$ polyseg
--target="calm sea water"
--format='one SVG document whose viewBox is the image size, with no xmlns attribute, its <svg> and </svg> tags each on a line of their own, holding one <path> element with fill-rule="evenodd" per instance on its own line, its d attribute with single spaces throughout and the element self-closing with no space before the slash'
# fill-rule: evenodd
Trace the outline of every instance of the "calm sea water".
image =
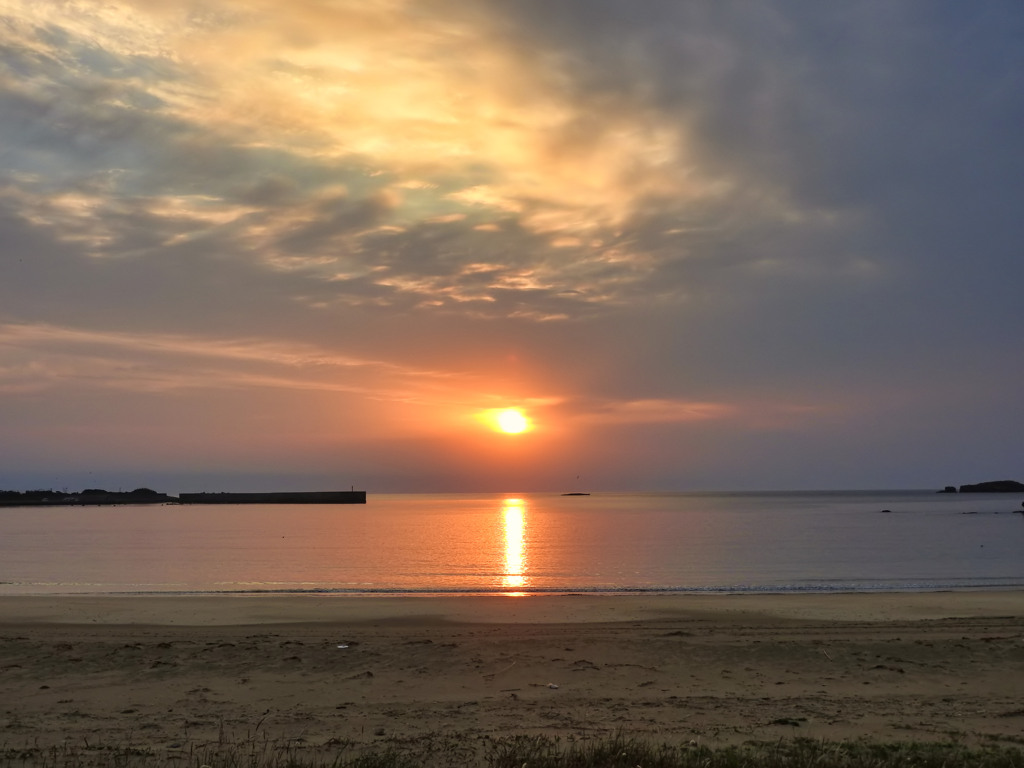
<svg viewBox="0 0 1024 768">
<path fill-rule="evenodd" d="M 350 594 L 411 593 L 492 593 L 692 591 L 875 591 L 1024 587 L 1024 518 L 1021 495 L 939 495 L 929 492 L 835 492 L 831 493 L 709 494 L 597 494 L 575 498 L 549 494 L 501 495 L 371 495 L 364 505 L 145 506 L 0 509 L 0 594 L 108 593 L 331 592 Z"/>
</svg>

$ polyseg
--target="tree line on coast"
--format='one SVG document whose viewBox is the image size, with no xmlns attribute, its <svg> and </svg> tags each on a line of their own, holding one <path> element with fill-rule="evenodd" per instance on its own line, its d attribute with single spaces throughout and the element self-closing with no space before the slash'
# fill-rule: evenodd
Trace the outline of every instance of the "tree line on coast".
<svg viewBox="0 0 1024 768">
<path fill-rule="evenodd" d="M 238 493 L 234 492 L 186 493 L 174 496 L 143 487 L 128 491 L 110 491 L 92 488 L 77 492 L 47 490 L 13 491 L 0 490 L 0 507 L 29 506 L 79 506 L 161 504 L 343 504 L 366 503 L 366 491 L 342 491 L 268 492 Z"/>
<path fill-rule="evenodd" d="M 50 489 L 42 489 L 23 491 L 0 490 L 0 506 L 42 506 L 89 505 L 130 503 L 134 504 L 176 502 L 175 498 L 148 488 L 142 487 L 129 491 L 109 491 L 104 489 L 90 488 L 77 492 L 57 491 Z"/>
</svg>

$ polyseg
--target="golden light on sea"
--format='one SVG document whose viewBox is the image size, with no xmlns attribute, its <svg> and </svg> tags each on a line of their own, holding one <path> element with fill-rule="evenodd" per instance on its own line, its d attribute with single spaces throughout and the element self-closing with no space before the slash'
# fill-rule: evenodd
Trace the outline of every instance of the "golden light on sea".
<svg viewBox="0 0 1024 768">
<path fill-rule="evenodd" d="M 505 552 L 504 573 L 502 579 L 502 586 L 507 589 L 515 590 L 523 588 L 527 582 L 525 574 L 526 565 L 525 550 L 525 503 L 523 499 L 517 498 L 508 498 L 503 500 L 502 506 Z M 523 592 L 509 592 L 510 595 L 523 595 Z"/>
</svg>

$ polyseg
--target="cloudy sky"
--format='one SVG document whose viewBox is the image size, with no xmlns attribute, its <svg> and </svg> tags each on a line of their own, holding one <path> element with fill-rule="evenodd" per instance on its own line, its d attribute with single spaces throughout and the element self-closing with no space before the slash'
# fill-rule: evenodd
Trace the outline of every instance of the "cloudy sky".
<svg viewBox="0 0 1024 768">
<path fill-rule="evenodd" d="M 1024 475 L 1024 7 L 1018 0 L 849 0 L 639 0 L 0 0 L 0 488 L 151 486 L 163 491 L 363 488 L 380 491 L 926 488 Z M 516 436 L 497 432 L 485 415 L 501 408 L 521 408 L 534 428 Z"/>
</svg>

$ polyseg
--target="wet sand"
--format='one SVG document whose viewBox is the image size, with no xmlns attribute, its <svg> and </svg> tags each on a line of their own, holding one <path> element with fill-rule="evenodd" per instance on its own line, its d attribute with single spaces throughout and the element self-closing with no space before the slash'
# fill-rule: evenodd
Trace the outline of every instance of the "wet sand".
<svg viewBox="0 0 1024 768">
<path fill-rule="evenodd" d="M 841 739 L 1021 742 L 1024 737 L 1024 591 L 865 595 L 720 595 L 360 598 L 325 596 L 262 596 L 0 597 L 0 714 L 6 745 L 131 744 L 159 750 L 255 736 L 312 748 L 340 744 L 406 744 L 453 736 L 465 743 L 515 734 L 551 734 L 569 741 L 619 733 L 661 741 L 719 745 L 792 736 Z"/>
</svg>

